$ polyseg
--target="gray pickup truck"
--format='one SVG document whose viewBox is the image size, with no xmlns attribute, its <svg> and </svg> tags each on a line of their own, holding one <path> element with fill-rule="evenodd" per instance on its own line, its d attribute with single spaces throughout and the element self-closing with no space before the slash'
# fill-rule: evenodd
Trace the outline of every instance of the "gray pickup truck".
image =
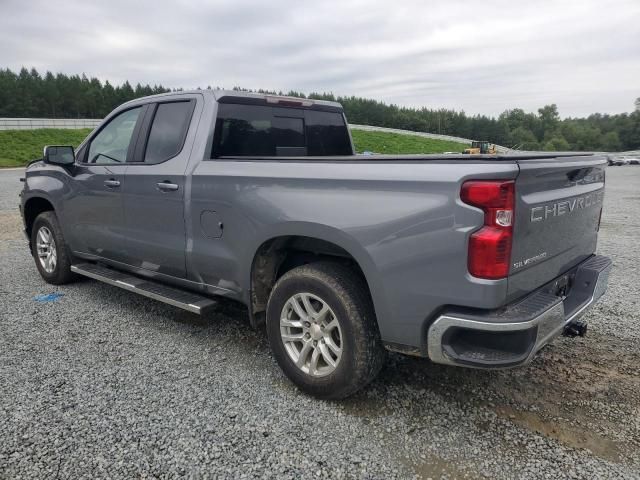
<svg viewBox="0 0 640 480">
<path fill-rule="evenodd" d="M 111 113 L 79 147 L 46 146 L 43 159 L 28 165 L 21 197 L 21 211 L 31 253 L 43 279 L 58 286 L 80 274 L 200 314 L 214 306 L 219 295 L 246 304 L 252 326 L 265 325 L 272 352 L 285 374 L 304 391 L 323 398 L 345 398 L 370 382 L 383 366 L 386 350 L 425 357 L 436 363 L 479 368 L 501 368 L 527 364 L 539 349 L 565 330 L 575 328 L 579 317 L 605 292 L 611 260 L 595 253 L 602 206 L 606 158 L 590 155 L 567 154 L 356 156 L 343 111 L 339 103 L 227 91 L 195 91 L 164 94 L 128 102 Z"/>
</svg>

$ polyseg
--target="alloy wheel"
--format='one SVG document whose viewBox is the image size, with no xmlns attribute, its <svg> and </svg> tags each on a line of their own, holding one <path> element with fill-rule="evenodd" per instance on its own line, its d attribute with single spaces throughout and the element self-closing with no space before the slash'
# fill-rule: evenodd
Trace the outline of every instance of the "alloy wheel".
<svg viewBox="0 0 640 480">
<path fill-rule="evenodd" d="M 316 295 L 305 292 L 295 294 L 287 300 L 282 310 L 280 318 L 280 332 L 282 341 L 290 358 L 300 370 L 309 375 L 316 377 L 320 377 L 328 375 L 335 371 L 341 359 L 343 348 L 343 336 L 338 319 L 326 302 Z"/>
<path fill-rule="evenodd" d="M 52 233 L 49 228 L 45 226 L 41 226 L 37 233 L 36 241 L 37 255 L 40 263 L 45 272 L 50 274 L 54 272 L 57 265 L 57 254 L 55 241 Z"/>
</svg>

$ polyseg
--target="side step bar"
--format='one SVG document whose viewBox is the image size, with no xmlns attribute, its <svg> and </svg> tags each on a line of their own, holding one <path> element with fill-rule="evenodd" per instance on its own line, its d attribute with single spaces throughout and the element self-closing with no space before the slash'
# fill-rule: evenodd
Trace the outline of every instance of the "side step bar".
<svg viewBox="0 0 640 480">
<path fill-rule="evenodd" d="M 71 265 L 71 271 L 132 292 L 172 305 L 197 314 L 202 314 L 208 309 L 216 305 L 216 301 L 201 295 L 171 287 L 141 278 L 96 264 L 86 263 Z"/>
</svg>

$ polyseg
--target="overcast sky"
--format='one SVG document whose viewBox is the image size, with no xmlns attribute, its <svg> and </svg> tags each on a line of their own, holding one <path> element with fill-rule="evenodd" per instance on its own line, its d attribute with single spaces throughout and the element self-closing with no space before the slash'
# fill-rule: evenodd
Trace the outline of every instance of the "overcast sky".
<svg viewBox="0 0 640 480">
<path fill-rule="evenodd" d="M 521 1 L 517 0 L 372 1 L 348 0 L 306 2 L 301 0 L 157 1 L 113 0 L 101 2 L 66 0 L 0 0 L 0 67 L 35 67 L 42 72 L 85 73 L 113 83 L 138 82 L 188 88 L 212 86 L 327 92 L 368 97 L 405 106 L 461 109 L 467 112 L 494 115 L 516 106 L 532 112 L 544 104 L 556 103 L 562 116 L 583 116 L 593 112 L 615 113 L 632 110 L 635 98 L 640 97 L 640 0 Z"/>
</svg>

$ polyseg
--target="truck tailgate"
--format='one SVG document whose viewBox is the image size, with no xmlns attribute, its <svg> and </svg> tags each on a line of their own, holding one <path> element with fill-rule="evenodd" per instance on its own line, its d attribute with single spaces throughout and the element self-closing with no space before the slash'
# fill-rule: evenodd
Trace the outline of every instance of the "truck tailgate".
<svg viewBox="0 0 640 480">
<path fill-rule="evenodd" d="M 594 253 L 596 249 L 598 228 L 603 199 L 606 161 L 603 157 L 591 156 L 574 156 L 539 159 L 518 160 L 520 172 L 516 180 L 516 201 L 513 244 L 507 296 L 509 300 L 515 299 L 559 276 Z"/>
</svg>

